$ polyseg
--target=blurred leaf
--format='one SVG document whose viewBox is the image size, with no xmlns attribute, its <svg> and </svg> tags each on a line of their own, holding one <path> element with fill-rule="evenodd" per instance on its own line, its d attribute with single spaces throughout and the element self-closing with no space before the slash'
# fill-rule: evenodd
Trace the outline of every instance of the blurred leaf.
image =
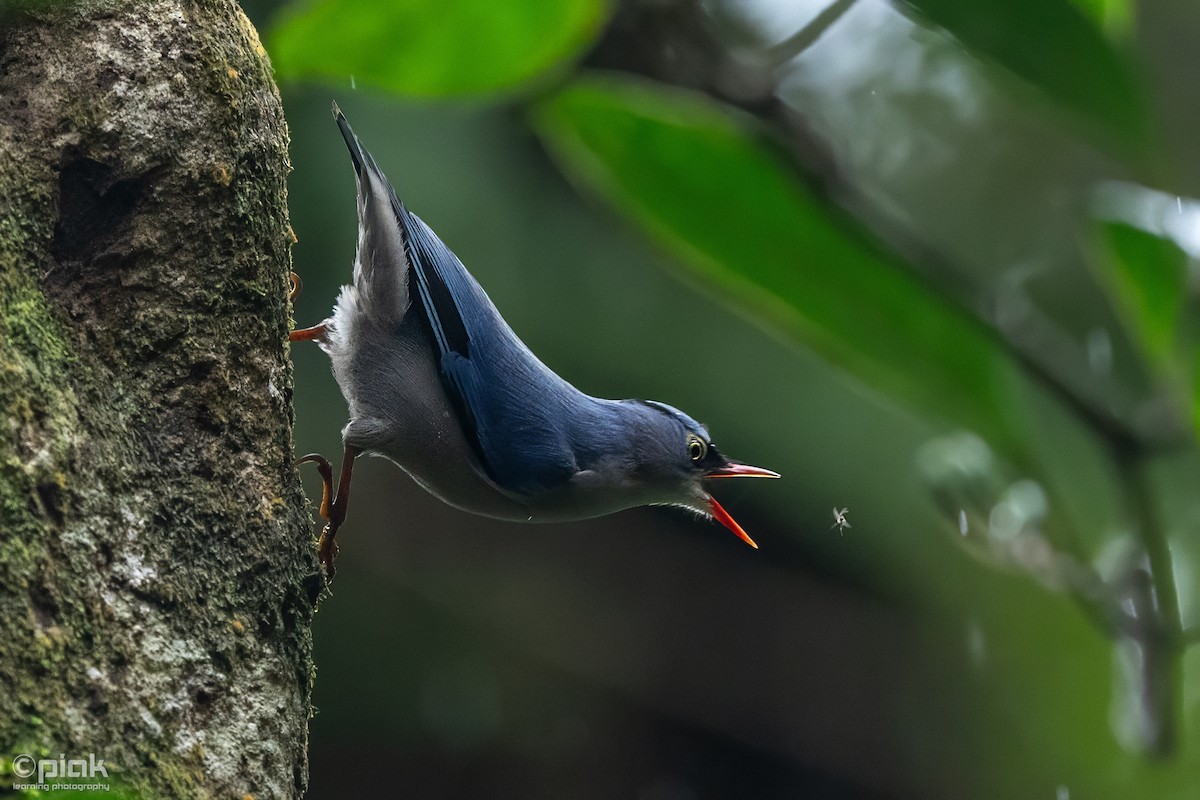
<svg viewBox="0 0 1200 800">
<path fill-rule="evenodd" d="M 544 101 L 536 110 L 535 126 L 565 170 L 590 189 L 599 192 L 659 238 L 724 298 L 749 310 L 756 320 L 802 341 L 888 396 L 955 419 L 1005 447 L 1015 443 L 1004 413 L 1006 390 L 1018 376 L 1018 368 L 980 322 L 943 301 L 899 264 L 868 245 L 850 221 L 833 215 L 803 186 L 790 176 L 790 168 L 757 143 L 745 119 L 695 94 L 613 78 L 592 77 Z"/>
<path fill-rule="evenodd" d="M 900 6 L 947 30 L 968 47 L 990 58 L 1045 93 L 1065 107 L 1101 125 L 1127 147 L 1139 152 L 1145 147 L 1148 127 L 1146 107 L 1133 69 L 1123 54 L 1117 51 L 1081 7 L 1094 8 L 1092 15 L 1114 13 L 1118 0 L 1080 0 L 1074 4 L 1065 0 L 892 0 Z"/>
<path fill-rule="evenodd" d="M 1114 222 L 1103 224 L 1104 235 L 1113 256 L 1111 260 L 1114 295 L 1127 312 L 1131 323 L 1149 355 L 1161 365 L 1170 360 L 1173 353 L 1183 303 L 1188 257 L 1175 243 L 1127 224 Z"/>
<path fill-rule="evenodd" d="M 294 5 L 273 28 L 269 50 L 279 75 L 285 78 L 321 77 L 347 83 L 352 79 L 402 94 L 430 97 L 491 92 L 519 85 L 575 56 L 597 35 L 608 13 L 605 0 L 529 0 L 515 4 L 476 0 L 317 0 L 309 6 Z"/>
<path fill-rule="evenodd" d="M 1187 313 L 1188 295 L 1189 257 L 1174 241 L 1123 222 L 1104 222 L 1101 229 L 1108 256 L 1100 260 L 1105 266 L 1105 283 L 1126 326 L 1159 375 L 1166 379 L 1175 392 L 1194 395 L 1194 333 Z M 1193 396 L 1183 398 L 1184 408 L 1195 402 Z M 1200 423 L 1200 408 L 1193 412 Z"/>
<path fill-rule="evenodd" d="M 1128 34 L 1132 20 L 1132 10 L 1130 6 L 1130 0 L 1073 0 L 1073 3 L 1111 35 L 1123 35 Z"/>
</svg>

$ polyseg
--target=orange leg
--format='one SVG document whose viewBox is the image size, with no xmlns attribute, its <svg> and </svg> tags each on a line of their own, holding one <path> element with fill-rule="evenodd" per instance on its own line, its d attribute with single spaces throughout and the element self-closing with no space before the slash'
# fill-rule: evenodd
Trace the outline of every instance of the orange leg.
<svg viewBox="0 0 1200 800">
<path fill-rule="evenodd" d="M 332 478 L 332 468 L 328 460 L 318 454 L 309 454 L 297 460 L 293 466 L 308 462 L 316 463 L 323 480 L 323 494 L 319 513 L 326 522 L 318 542 L 318 557 L 325 571 L 327 581 L 331 583 L 336 572 L 335 560 L 339 550 L 335 540 L 337 532 L 346 519 L 350 494 L 352 470 L 355 458 L 362 452 L 360 448 L 346 445 L 338 486 L 335 493 Z"/>
<path fill-rule="evenodd" d="M 293 330 L 288 335 L 289 342 L 321 340 L 326 333 L 326 327 L 323 323 L 309 328 Z M 290 284 L 289 303 L 294 301 L 301 291 L 303 285 L 301 279 L 296 273 L 292 272 L 289 277 Z"/>
<path fill-rule="evenodd" d="M 289 342 L 320 340 L 326 335 L 326 325 L 323 323 L 309 328 L 293 330 L 289 333 L 288 338 Z"/>
</svg>

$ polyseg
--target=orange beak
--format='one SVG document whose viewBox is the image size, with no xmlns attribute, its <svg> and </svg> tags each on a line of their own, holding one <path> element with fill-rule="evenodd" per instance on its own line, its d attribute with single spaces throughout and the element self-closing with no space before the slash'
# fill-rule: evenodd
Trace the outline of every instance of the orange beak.
<svg viewBox="0 0 1200 800">
<path fill-rule="evenodd" d="M 767 478 L 780 478 L 780 474 L 773 471 L 736 462 L 732 461 L 705 474 L 705 479 L 712 478 L 756 477 Z M 720 504 L 714 497 L 710 496 L 707 499 L 712 516 L 753 548 L 758 549 L 758 546 L 744 530 Z"/>
</svg>

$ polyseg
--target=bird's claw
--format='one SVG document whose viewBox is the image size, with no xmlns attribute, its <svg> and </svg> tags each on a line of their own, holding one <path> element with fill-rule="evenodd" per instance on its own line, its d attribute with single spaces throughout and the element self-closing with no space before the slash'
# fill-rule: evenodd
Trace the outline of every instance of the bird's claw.
<svg viewBox="0 0 1200 800">
<path fill-rule="evenodd" d="M 324 572 L 326 582 L 331 584 L 336 572 L 335 560 L 339 550 L 335 538 L 337 529 L 330 525 L 326 525 L 322 532 L 317 544 L 318 557 Z"/>
<path fill-rule="evenodd" d="M 330 505 L 333 498 L 333 487 L 332 468 L 330 462 L 324 457 L 319 454 L 311 453 L 293 461 L 293 469 L 298 469 L 302 463 L 315 463 L 323 481 L 323 492 L 319 513 L 323 520 L 329 521 Z"/>
<path fill-rule="evenodd" d="M 329 461 L 319 454 L 313 453 L 304 456 L 293 462 L 293 468 L 297 468 L 304 463 L 315 463 L 323 482 L 322 500 L 319 509 L 319 515 L 326 523 L 319 538 L 317 548 L 319 560 L 327 583 L 331 583 L 336 570 L 334 562 L 338 549 L 335 538 L 340 522 L 335 525 L 331 517 L 331 508 L 334 498 L 332 467 Z"/>
<path fill-rule="evenodd" d="M 339 549 L 335 539 L 337 532 L 345 520 L 348 506 L 351 474 L 353 462 L 360 451 L 356 448 L 347 446 L 345 452 L 339 484 L 336 493 L 334 489 L 332 467 L 329 461 L 321 455 L 314 453 L 303 456 L 293 463 L 293 468 L 305 463 L 315 463 L 323 482 L 322 498 L 319 513 L 325 524 L 317 544 L 317 554 L 325 576 L 326 584 L 331 583 L 336 572 L 335 561 Z"/>
<path fill-rule="evenodd" d="M 290 331 L 288 337 L 289 342 L 322 340 L 327 332 L 325 322 L 312 327 Z M 288 299 L 291 304 L 302 291 L 303 285 L 298 273 L 290 272 L 289 277 L 290 289 Z M 309 459 L 306 457 L 295 463 Z"/>
</svg>

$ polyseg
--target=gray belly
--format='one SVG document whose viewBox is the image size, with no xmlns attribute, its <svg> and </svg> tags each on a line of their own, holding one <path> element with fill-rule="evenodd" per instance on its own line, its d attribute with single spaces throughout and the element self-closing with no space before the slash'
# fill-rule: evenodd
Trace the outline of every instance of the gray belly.
<svg viewBox="0 0 1200 800">
<path fill-rule="evenodd" d="M 350 406 L 351 420 L 342 433 L 345 443 L 391 460 L 409 474 L 418 484 L 448 504 L 476 514 L 503 519 L 525 521 L 539 515 L 525 503 L 503 491 L 487 477 L 467 440 L 457 414 L 444 391 L 425 332 L 415 315 L 409 314 L 394 333 L 384 333 L 361 317 L 356 318 L 353 332 L 341 331 L 330 352 L 336 378 Z"/>
</svg>

